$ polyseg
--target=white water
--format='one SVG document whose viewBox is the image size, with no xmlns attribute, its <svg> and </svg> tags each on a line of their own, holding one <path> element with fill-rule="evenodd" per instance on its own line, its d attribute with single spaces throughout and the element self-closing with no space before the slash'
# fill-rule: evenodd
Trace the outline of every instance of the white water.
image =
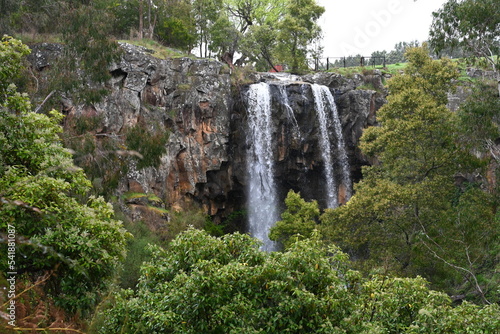
<svg viewBox="0 0 500 334">
<path fill-rule="evenodd" d="M 278 207 L 276 189 L 274 178 L 274 168 L 272 134 L 273 131 L 271 113 L 271 97 L 269 85 L 265 83 L 261 83 L 251 85 L 248 92 L 248 134 L 247 143 L 249 147 L 249 152 L 247 156 L 247 169 L 249 177 L 248 206 L 249 231 L 252 236 L 257 238 L 263 242 L 263 250 L 270 251 L 276 250 L 276 244 L 268 238 L 269 230 L 279 218 L 278 213 Z"/>
<path fill-rule="evenodd" d="M 314 83 L 311 87 L 314 97 L 316 110 L 317 112 L 321 135 L 319 142 L 324 165 L 324 171 L 326 182 L 327 206 L 329 208 L 334 208 L 338 206 L 337 187 L 334 176 L 333 165 L 331 150 L 330 139 L 328 131 L 328 119 L 325 110 L 322 87 Z"/>
<path fill-rule="evenodd" d="M 323 93 L 327 100 L 327 106 L 331 112 L 331 116 L 333 121 L 336 139 L 337 141 L 337 151 L 338 153 L 337 158 L 340 164 L 341 168 L 342 184 L 345 189 L 345 201 L 349 200 L 352 194 L 352 181 L 350 175 L 350 168 L 342 132 L 342 128 L 334 98 L 327 86 L 321 86 Z"/>
<path fill-rule="evenodd" d="M 333 96 L 328 87 L 315 84 L 311 86 L 315 100 L 315 104 L 319 122 L 321 135 L 320 144 L 324 166 L 324 171 L 326 182 L 327 207 L 331 208 L 335 208 L 339 206 L 338 193 L 338 186 L 336 183 L 334 175 L 334 168 L 331 144 L 331 137 L 328 129 L 328 125 L 333 123 L 334 133 L 337 145 L 338 156 L 335 157 L 341 166 L 342 186 L 345 192 L 345 202 L 351 197 L 352 180 L 351 182 L 348 160 L 342 133 L 341 125 Z"/>
<path fill-rule="evenodd" d="M 294 112 L 290 105 L 289 99 L 287 93 L 286 86 L 284 85 L 277 85 L 280 95 L 280 102 L 285 108 L 287 112 L 287 116 L 293 125 L 293 132 L 294 137 L 301 139 L 300 129 L 297 121 L 295 117 Z"/>
</svg>

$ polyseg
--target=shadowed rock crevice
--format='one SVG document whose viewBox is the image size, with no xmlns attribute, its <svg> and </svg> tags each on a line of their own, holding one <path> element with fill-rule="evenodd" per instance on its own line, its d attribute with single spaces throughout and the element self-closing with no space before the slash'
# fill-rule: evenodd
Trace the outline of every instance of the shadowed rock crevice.
<svg viewBox="0 0 500 334">
<path fill-rule="evenodd" d="M 143 48 L 121 43 L 124 51 L 121 60 L 110 68 L 112 78 L 108 85 L 110 93 L 102 102 L 89 106 L 76 104 L 68 97 L 64 102 L 68 127 L 75 123 L 67 120 L 93 115 L 100 123 L 90 132 L 117 138 L 123 142 L 128 129 L 141 124 L 145 133 L 166 132 L 170 134 L 159 165 L 138 169 L 133 157 L 127 156 L 119 159 L 127 164 L 126 173 L 117 174 L 119 179 L 114 193 L 119 199 L 124 194 L 140 189 L 144 194 L 153 194 L 162 200 L 162 206 L 169 209 L 178 209 L 195 202 L 218 222 L 224 221 L 232 212 L 243 210 L 248 197 L 247 189 L 248 177 L 246 173 L 247 129 L 247 114 L 245 97 L 249 85 L 232 86 L 228 67 L 220 62 L 203 59 L 180 58 L 161 60 L 153 57 Z M 375 124 L 376 111 L 386 101 L 379 92 L 355 89 L 364 83 L 364 76 L 358 75 L 348 78 L 332 73 L 320 73 L 278 81 L 275 75 L 264 73 L 251 73 L 252 82 L 266 81 L 271 83 L 273 118 L 273 141 L 279 202 L 282 203 L 289 189 L 299 190 L 306 199 L 317 199 L 324 206 L 324 191 L 323 162 L 318 142 L 319 129 L 310 84 L 316 83 L 328 86 L 335 98 L 348 157 L 351 176 L 355 181 L 359 179 L 361 166 L 368 164 L 357 148 L 363 128 Z M 35 50 L 34 66 L 38 68 L 44 59 L 54 59 L 51 48 Z M 141 210 L 132 209 L 131 216 L 139 220 Z M 134 202 L 134 209 L 141 205 Z M 42 67 L 51 65 L 46 61 Z"/>
</svg>

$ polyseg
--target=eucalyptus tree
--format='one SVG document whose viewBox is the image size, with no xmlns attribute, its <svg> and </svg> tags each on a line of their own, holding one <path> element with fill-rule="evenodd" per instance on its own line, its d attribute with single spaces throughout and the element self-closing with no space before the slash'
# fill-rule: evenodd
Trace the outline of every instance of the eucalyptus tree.
<svg viewBox="0 0 500 334">
<path fill-rule="evenodd" d="M 435 284 L 454 292 L 466 292 L 487 303 L 489 298 L 496 299 L 490 285 L 478 278 L 494 270 L 490 262 L 498 255 L 493 246 L 498 241 L 499 231 L 495 216 L 496 206 L 493 196 L 481 190 L 481 183 L 466 175 L 483 165 L 460 142 L 457 115 L 446 109 L 447 95 L 458 75 L 456 67 L 450 60 L 434 61 L 429 57 L 427 48 L 411 48 L 406 54 L 409 63 L 404 72 L 388 81 L 388 103 L 381 108 L 377 115 L 380 126 L 367 128 L 361 139 L 361 150 L 378 163 L 363 169 L 363 180 L 355 187 L 356 193 L 346 205 L 325 213 L 322 219 L 326 233 L 350 250 L 367 265 L 380 266 L 386 270 L 408 275 L 420 274 L 426 276 Z"/>
<path fill-rule="evenodd" d="M 115 220 L 112 207 L 100 197 L 87 196 L 91 186 L 82 169 L 73 164 L 71 152 L 63 147 L 59 134 L 62 130 L 60 125 L 63 115 L 53 110 L 48 115 L 32 112 L 28 96 L 18 92 L 11 80 L 19 70 L 21 57 L 30 51 L 19 41 L 5 36 L 0 43 L 0 77 L 9 85 L 0 85 L 0 248 L 3 254 L 7 254 L 7 233 L 15 235 L 16 248 L 9 264 L 7 256 L 2 256 L 0 262 L 1 278 L 8 272 L 18 272 L 19 280 L 31 287 L 46 281 L 44 288 L 47 305 L 54 303 L 69 313 L 86 312 L 98 302 L 100 293 L 109 287 L 110 279 L 124 255 L 127 234 L 119 221 Z"/>
<path fill-rule="evenodd" d="M 224 16 L 223 5 L 223 0 L 193 0 L 192 5 L 193 15 L 197 31 L 199 52 L 200 56 L 207 57 L 209 51 L 208 47 L 211 40 L 211 34 L 212 27 L 219 18 L 220 16 Z"/>
<path fill-rule="evenodd" d="M 311 42 L 315 40 L 320 35 L 321 31 L 319 26 L 316 22 L 325 11 L 324 7 L 318 6 L 315 0 L 289 0 L 287 4 L 285 13 L 282 19 L 277 23 L 278 35 L 278 49 L 279 59 L 290 66 L 291 73 L 307 68 L 307 56 L 310 51 L 309 47 Z"/>
<path fill-rule="evenodd" d="M 293 71 L 306 67 L 306 57 L 309 51 L 309 45 L 320 37 L 320 30 L 316 22 L 324 11 L 323 7 L 317 5 L 314 0 L 301 1 L 293 0 L 281 0 L 277 1 L 263 0 L 222 0 L 222 9 L 212 1 L 193 1 L 198 23 L 200 53 L 208 53 L 207 47 L 221 57 L 224 61 L 233 67 L 233 58 L 236 53 L 241 53 L 239 63 L 248 62 L 255 64 L 258 69 L 265 70 L 273 67 L 278 62 L 288 63 Z"/>
<path fill-rule="evenodd" d="M 286 0 L 271 1 L 269 0 L 224 0 L 223 3 L 224 10 L 217 21 L 212 27 L 211 31 L 212 41 L 210 45 L 211 50 L 220 54 L 224 60 L 232 65 L 234 56 L 237 52 L 241 54 L 239 64 L 247 60 L 253 62 L 257 62 L 257 68 L 262 61 L 270 63 L 273 46 L 276 42 L 273 32 L 273 26 L 282 18 L 286 5 Z"/>
<path fill-rule="evenodd" d="M 498 90 L 500 95 L 500 57 L 497 56 L 500 54 L 500 17 L 499 4 L 498 0 L 448 0 L 441 9 L 433 13 L 433 22 L 430 31 L 430 44 L 438 53 L 449 47 L 454 48 L 458 47 L 468 53 L 472 54 L 471 60 L 477 64 L 489 67 L 495 72 L 498 83 Z"/>
</svg>

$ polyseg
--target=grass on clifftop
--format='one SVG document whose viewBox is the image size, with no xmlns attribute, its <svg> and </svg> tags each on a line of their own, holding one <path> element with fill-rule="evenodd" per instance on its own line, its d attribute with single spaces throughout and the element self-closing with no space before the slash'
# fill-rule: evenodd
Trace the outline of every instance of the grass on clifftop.
<svg viewBox="0 0 500 334">
<path fill-rule="evenodd" d="M 24 44 L 29 45 L 43 43 L 55 43 L 62 44 L 62 38 L 59 34 L 37 33 L 14 33 L 12 37 L 16 39 L 21 40 Z"/>
<path fill-rule="evenodd" d="M 149 39 L 129 39 L 127 40 L 118 40 L 118 42 L 121 42 L 144 47 L 151 50 L 153 56 L 162 59 L 171 58 L 190 57 L 194 57 L 193 55 L 180 50 L 179 50 L 165 46 L 156 41 Z M 37 33 L 33 34 L 27 33 L 16 33 L 13 37 L 22 41 L 23 43 L 28 45 L 42 43 L 56 43 L 63 44 L 61 36 L 58 34 L 43 34 Z"/>
<path fill-rule="evenodd" d="M 405 63 L 398 63 L 394 64 L 388 64 L 384 67 L 380 65 L 374 66 L 368 66 L 360 67 L 362 66 L 344 68 L 340 67 L 330 69 L 328 72 L 337 73 L 351 78 L 354 74 L 361 74 L 371 70 L 378 69 L 384 74 L 388 74 L 395 75 L 402 72 L 405 68 L 407 64 Z M 460 74 L 459 81 L 474 81 L 474 79 L 468 76 L 466 72 L 466 68 L 470 66 L 465 58 L 460 58 L 458 59 L 452 59 L 452 61 L 457 63 Z"/>
<path fill-rule="evenodd" d="M 174 58 L 189 57 L 195 57 L 191 54 L 189 54 L 180 50 L 174 49 L 163 45 L 156 41 L 149 39 L 130 39 L 128 40 L 119 40 L 119 42 L 127 43 L 138 46 L 141 46 L 151 50 L 153 56 L 160 59 Z"/>
</svg>

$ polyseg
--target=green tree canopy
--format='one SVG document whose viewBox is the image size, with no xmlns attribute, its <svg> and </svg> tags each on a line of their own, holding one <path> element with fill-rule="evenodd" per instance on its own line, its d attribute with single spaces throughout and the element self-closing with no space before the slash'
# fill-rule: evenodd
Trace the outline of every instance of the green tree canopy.
<svg viewBox="0 0 500 334">
<path fill-rule="evenodd" d="M 389 92 L 388 101 L 378 112 L 379 126 L 366 129 L 361 139 L 361 150 L 376 160 L 376 164 L 363 170 L 363 179 L 356 187 L 356 193 L 346 205 L 326 213 L 323 217 L 326 232 L 359 257 L 367 260 L 370 265 L 383 264 L 387 270 L 409 275 L 423 274 L 436 284 L 448 281 L 451 285 L 459 286 L 470 279 L 469 292 L 484 300 L 484 289 L 472 276 L 477 276 L 484 271 L 487 265 L 496 255 L 489 250 L 498 238 L 499 232 L 495 219 L 496 206 L 490 195 L 478 190 L 479 184 L 469 181 L 460 184 L 456 182 L 456 176 L 482 166 L 460 143 L 457 116 L 445 107 L 447 100 L 446 92 L 452 87 L 451 81 L 458 75 L 455 65 L 450 60 L 432 61 L 426 48 L 412 48 L 405 54 L 409 62 L 404 74 L 392 78 L 388 83 Z M 496 300 L 494 288 L 489 290 L 490 296 Z M 470 262 L 467 258 L 473 254 L 476 261 Z"/>
<path fill-rule="evenodd" d="M 28 97 L 14 92 L 16 86 L 10 85 L 8 91 L 0 96 L 0 233 L 5 236 L 7 230 L 15 229 L 17 242 L 15 263 L 17 272 L 35 281 L 42 274 L 52 270 L 52 276 L 47 288 L 59 306 L 68 311 L 86 310 L 97 301 L 99 292 L 105 288 L 119 261 L 124 255 L 126 234 L 119 221 L 113 219 L 113 208 L 101 198 L 85 196 L 90 188 L 90 184 L 82 170 L 73 164 L 71 153 L 62 146 L 59 134 L 62 130 L 59 124 L 63 116 L 54 110 L 48 116 L 32 112 Z M 0 52 L 13 55 L 0 65 L 0 77 L 12 72 L 19 64 L 19 56 L 28 52 L 18 41 L 5 37 L 2 41 Z M 2 256 L 0 263 L 1 275 L 13 270 L 7 270 L 7 258 Z M 1 251 L 6 254 L 6 239 L 2 238 Z"/>
<path fill-rule="evenodd" d="M 286 210 L 281 215 L 282 220 L 277 222 L 270 230 L 269 238 L 272 240 L 281 242 L 285 247 L 289 247 L 293 242 L 303 238 L 307 238 L 311 236 L 316 227 L 320 212 L 317 201 L 307 202 L 300 197 L 300 194 L 290 190 L 285 200 Z"/>
<path fill-rule="evenodd" d="M 430 32 L 430 44 L 438 53 L 444 50 L 448 47 L 459 47 L 468 53 L 473 54 L 475 62 L 489 67 L 496 72 L 498 83 L 498 89 L 500 95 L 500 59 L 498 56 L 500 52 L 500 13 L 498 0 L 448 0 L 439 11 L 433 13 L 433 21 Z"/>
<path fill-rule="evenodd" d="M 316 39 L 321 31 L 320 27 L 316 23 L 320 16 L 324 13 L 325 9 L 317 4 L 315 0 L 288 0 L 287 9 L 283 18 L 277 25 L 279 31 L 278 36 L 278 49 L 279 59 L 289 65 L 291 72 L 296 73 L 300 70 L 307 68 L 307 57 L 310 43 Z"/>
<path fill-rule="evenodd" d="M 258 242 L 246 235 L 234 234 L 218 238 L 209 236 L 206 232 L 190 229 L 177 237 L 167 250 L 152 246 L 153 259 L 143 266 L 137 291 L 123 290 L 116 298 L 116 306 L 106 312 L 102 333 L 298 333 L 428 333 L 432 331 L 443 333 L 481 332 L 492 333 L 500 329 L 500 310 L 497 304 L 482 308 L 467 303 L 452 309 L 449 298 L 445 294 L 430 290 L 426 281 L 421 278 L 392 278 L 384 276 L 374 276 L 364 281 L 357 272 L 348 269 L 347 256 L 336 247 L 324 248 L 316 233 L 309 239 L 296 242 L 285 252 L 266 253 L 258 249 Z"/>
</svg>

